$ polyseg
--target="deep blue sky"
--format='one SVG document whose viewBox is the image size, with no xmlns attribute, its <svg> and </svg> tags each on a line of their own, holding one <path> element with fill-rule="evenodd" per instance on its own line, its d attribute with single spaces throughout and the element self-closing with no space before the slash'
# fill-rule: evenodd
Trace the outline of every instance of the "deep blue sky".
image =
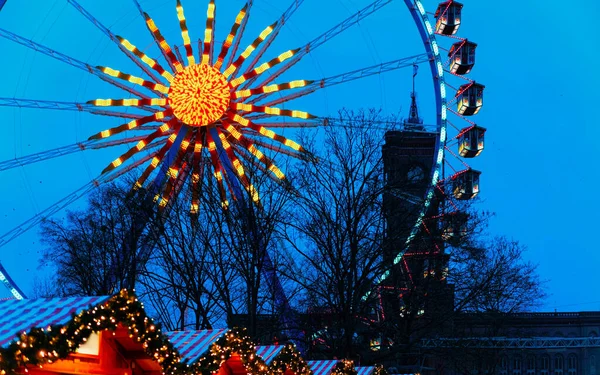
<svg viewBox="0 0 600 375">
<path fill-rule="evenodd" d="M 482 172 L 482 208 L 497 213 L 490 226 L 493 234 L 505 234 L 528 246 L 527 258 L 539 264 L 539 273 L 547 282 L 549 297 L 542 308 L 546 310 L 600 310 L 600 295 L 597 291 L 596 274 L 600 265 L 595 222 L 600 205 L 596 196 L 597 175 L 598 129 L 596 97 L 600 79 L 597 74 L 600 40 L 592 16 L 600 11 L 597 0 L 583 0 L 576 6 L 566 6 L 564 2 L 535 0 L 512 3 L 466 0 L 460 34 L 479 44 L 476 67 L 470 76 L 486 85 L 484 108 L 474 120 L 488 129 L 486 151 L 471 165 Z M 315 51 L 287 75 L 291 79 L 315 79 L 423 52 L 416 29 L 402 1 L 396 0 L 381 11 Z M 47 45 L 94 65 L 107 65 L 128 72 L 139 74 L 114 46 L 64 0 L 9 0 L 0 14 L 0 27 Z M 0 226 L 2 234 L 90 180 L 115 156 L 116 151 L 85 153 L 1 173 L 0 200 Z M 122 94 L 87 74 L 4 40 L 0 40 L 2 81 L 0 96 L 67 101 L 85 101 L 99 97 L 118 97 Z M 76 113 L 1 109 L 4 140 L 0 160 L 58 147 L 86 139 L 91 134 L 120 122 Z M 406 112 L 410 87 L 409 69 L 326 90 L 294 104 L 294 109 L 304 109 L 319 115 L 333 115 L 340 107 L 357 108 L 379 107 L 387 113 Z M 371 2 L 367 0 L 308 0 L 285 27 L 267 58 L 301 45 Z M 81 0 L 82 4 L 111 29 L 133 41 L 150 54 L 157 55 L 140 18 L 130 1 L 105 1 Z M 0 250 L 0 259 L 27 293 L 37 268 L 39 245 L 35 229 Z M 147 0 L 142 2 L 169 39 L 181 45 L 173 1 Z M 258 0 L 245 37 L 248 42 L 279 15 L 290 1 Z M 218 0 L 217 40 L 222 40 L 242 2 L 238 0 Z M 433 122 L 429 71 L 422 66 L 418 78 L 419 102 L 425 122 Z M 203 29 L 206 2 L 183 0 L 192 37 L 199 37 Z M 426 9 L 434 12 L 437 2 L 426 0 Z M 439 43 L 449 46 L 447 39 Z"/>
</svg>

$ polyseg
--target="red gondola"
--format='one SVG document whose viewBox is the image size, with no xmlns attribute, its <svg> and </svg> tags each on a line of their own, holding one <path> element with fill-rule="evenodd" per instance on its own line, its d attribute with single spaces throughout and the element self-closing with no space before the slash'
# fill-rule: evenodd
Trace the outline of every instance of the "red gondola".
<svg viewBox="0 0 600 375">
<path fill-rule="evenodd" d="M 483 93 L 485 86 L 474 82 L 460 86 L 457 96 L 458 100 L 457 102 L 458 106 L 458 113 L 464 116 L 469 116 L 477 114 L 481 108 L 483 103 Z"/>
<path fill-rule="evenodd" d="M 469 214 L 462 212 L 455 212 L 443 216 L 442 226 L 443 224 L 442 233 L 442 239 L 452 245 L 456 247 L 467 234 L 468 230 L 467 229 Z"/>
<path fill-rule="evenodd" d="M 453 44 L 449 51 L 448 56 L 450 57 L 450 61 L 449 68 L 452 73 L 461 75 L 468 74 L 472 69 L 474 65 L 475 61 L 475 52 L 477 45 L 476 43 L 470 42 L 467 40 L 466 40 Z"/>
<path fill-rule="evenodd" d="M 479 177 L 481 172 L 469 168 L 465 170 L 458 172 L 454 175 L 451 178 L 453 182 L 453 194 L 456 199 L 463 200 L 468 200 L 474 198 L 479 192 Z"/>
<path fill-rule="evenodd" d="M 437 9 L 435 13 L 436 23 L 436 33 L 446 35 L 452 35 L 457 32 L 461 22 L 461 13 L 463 5 L 455 1 L 449 0 L 439 4 Z"/>
<path fill-rule="evenodd" d="M 484 148 L 484 138 L 486 130 L 485 128 L 475 125 L 462 129 L 457 137 L 458 141 L 458 150 L 460 157 L 471 158 L 478 156 L 483 150 Z"/>
</svg>

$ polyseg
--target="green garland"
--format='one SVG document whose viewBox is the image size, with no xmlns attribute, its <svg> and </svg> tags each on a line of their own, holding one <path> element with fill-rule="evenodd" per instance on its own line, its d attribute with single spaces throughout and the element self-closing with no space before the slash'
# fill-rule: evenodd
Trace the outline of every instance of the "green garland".
<svg viewBox="0 0 600 375">
<path fill-rule="evenodd" d="M 288 370 L 297 375 L 312 375 L 312 371 L 308 365 L 300 355 L 293 344 L 287 344 L 275 358 L 270 367 L 271 373 L 275 375 L 283 375 Z"/>
<path fill-rule="evenodd" d="M 255 348 L 253 343 L 243 329 L 232 329 L 212 344 L 207 354 L 197 362 L 190 366 L 191 373 L 206 375 L 212 374 L 219 370 L 220 366 L 235 353 L 240 356 L 242 362 L 249 373 L 259 375 L 270 375 L 269 369 L 265 362 L 255 354 Z"/>
<path fill-rule="evenodd" d="M 354 364 L 352 360 L 340 360 L 334 367 L 331 374 L 334 375 L 357 375 L 357 371 L 355 369 Z"/>
<path fill-rule="evenodd" d="M 101 305 L 91 307 L 76 315 L 64 326 L 50 326 L 46 328 L 33 328 L 23 333 L 6 348 L 0 348 L 0 375 L 19 373 L 20 369 L 40 367 L 66 358 L 83 344 L 91 334 L 107 330 L 114 331 L 120 326 L 127 328 L 131 338 L 142 345 L 149 358 L 155 359 L 162 367 L 164 374 L 171 375 L 210 375 L 217 371 L 223 363 L 234 355 L 238 355 L 248 373 L 255 375 L 283 375 L 288 369 L 297 375 L 312 375 L 310 368 L 292 344 L 287 344 L 274 360 L 270 367 L 256 354 L 254 345 L 243 329 L 231 329 L 213 343 L 206 354 L 193 364 L 181 362 L 181 356 L 161 330 L 160 326 L 147 316 L 141 302 L 132 294 L 124 290 Z M 351 360 L 339 361 L 333 371 L 333 375 L 357 375 Z M 388 375 L 382 367 L 378 366 L 374 375 Z"/>
<path fill-rule="evenodd" d="M 376 365 L 375 368 L 373 375 L 388 375 L 388 373 L 386 369 L 381 365 Z"/>
<path fill-rule="evenodd" d="M 259 375 L 269 375 L 269 369 L 262 359 L 255 356 L 254 345 L 242 330 L 230 330 L 210 346 L 209 353 L 193 364 L 182 363 L 180 355 L 166 336 L 162 334 L 160 326 L 147 316 L 142 305 L 134 295 L 124 290 L 103 304 L 88 309 L 73 317 L 65 326 L 53 326 L 46 328 L 33 328 L 28 332 L 23 332 L 17 341 L 13 342 L 6 348 L 0 348 L 0 374 L 16 374 L 20 368 L 39 367 L 66 358 L 83 344 L 91 334 L 106 330 L 115 331 L 120 324 L 128 328 L 129 336 L 134 340 L 142 344 L 145 351 L 150 358 L 154 358 L 162 367 L 165 374 L 173 375 L 210 374 L 217 370 L 223 362 L 230 358 L 234 353 L 239 355 L 248 372 Z"/>
<path fill-rule="evenodd" d="M 23 332 L 17 341 L 13 342 L 6 348 L 0 348 L 0 374 L 15 374 L 19 368 L 38 367 L 66 358 L 85 342 L 92 333 L 106 330 L 115 331 L 120 323 L 128 328 L 130 336 L 138 342 L 142 342 L 146 353 L 160 363 L 166 373 L 171 374 L 183 373 L 179 355 L 167 338 L 161 332 L 159 325 L 155 324 L 145 313 L 142 305 L 135 296 L 123 290 L 103 304 L 88 309 L 73 317 L 65 326 L 50 326 L 46 328 L 33 328 L 28 332 Z"/>
</svg>

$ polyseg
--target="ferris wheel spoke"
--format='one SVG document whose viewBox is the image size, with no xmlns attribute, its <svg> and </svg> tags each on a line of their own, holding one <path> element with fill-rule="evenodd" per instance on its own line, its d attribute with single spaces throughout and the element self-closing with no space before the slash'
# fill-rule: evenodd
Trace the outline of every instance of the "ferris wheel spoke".
<svg viewBox="0 0 600 375">
<path fill-rule="evenodd" d="M 235 61 L 236 62 L 231 63 L 223 73 L 224 77 L 227 78 L 232 77 L 241 66 L 244 62 L 256 49 L 272 32 L 277 23 L 276 21 L 275 23 L 269 26 L 263 30 L 260 34 L 244 51 Z"/>
<path fill-rule="evenodd" d="M 236 155 L 234 155 L 233 148 L 222 131 L 218 128 L 216 128 L 219 137 L 227 157 L 229 161 L 233 167 L 233 169 L 242 185 L 250 195 L 254 203 L 259 204 L 260 198 L 258 193 L 255 188 L 250 182 L 247 176 L 246 172 L 242 163 Z"/>
<path fill-rule="evenodd" d="M 116 146 L 139 141 L 145 138 L 145 136 L 138 136 L 115 140 L 107 141 L 89 140 L 37 153 L 31 154 L 17 158 L 7 160 L 0 162 L 0 171 L 8 170 L 40 162 L 86 150 L 90 150 L 99 149 Z"/>
<path fill-rule="evenodd" d="M 116 36 L 122 46 L 136 56 L 139 60 L 159 74 L 169 82 L 170 82 L 174 79 L 173 75 L 162 67 L 156 60 L 151 58 L 141 51 L 134 45 L 130 41 L 119 36 Z"/>
<path fill-rule="evenodd" d="M 192 176 L 192 196 L 190 208 L 190 214 L 194 215 L 198 215 L 199 211 L 200 193 L 200 181 L 204 175 L 203 173 L 204 163 L 202 159 L 202 153 L 204 146 L 203 140 L 205 132 L 205 129 L 198 129 L 195 131 L 194 144 L 194 150 L 192 162 L 193 167 Z"/>
<path fill-rule="evenodd" d="M 32 154 L 17 158 L 7 160 L 0 162 L 0 171 L 8 170 L 43 161 L 52 159 L 58 157 L 67 155 L 81 151 L 93 145 L 96 141 L 86 141 L 45 151 L 38 153 Z"/>
<path fill-rule="evenodd" d="M 97 181 L 100 183 L 106 183 L 114 180 L 147 163 L 147 162 L 155 157 L 157 153 L 156 149 L 161 145 L 157 142 L 146 147 L 147 154 L 132 163 L 109 174 L 101 176 Z"/>
<path fill-rule="evenodd" d="M 178 134 L 172 133 L 161 148 L 154 156 L 151 162 L 140 176 L 134 185 L 134 190 L 139 190 L 137 189 L 142 188 L 148 178 L 152 173 L 162 162 L 166 154 L 172 146 Z"/>
<path fill-rule="evenodd" d="M 241 20 L 239 28 L 237 31 L 237 37 L 233 39 L 233 43 L 231 47 L 231 52 L 229 56 L 228 60 L 225 66 L 230 66 L 233 62 L 237 54 L 239 46 L 241 42 L 242 37 L 244 34 L 253 4 L 254 4 L 254 0 L 248 0 L 245 5 L 243 9 L 244 15 Z M 241 11 L 238 15 L 238 19 L 240 17 Z"/>
<path fill-rule="evenodd" d="M 160 166 L 158 171 L 149 187 L 149 191 L 154 195 L 156 202 L 160 197 L 160 192 L 164 191 L 165 182 L 169 175 L 172 166 L 178 154 L 178 151 L 186 137 L 188 133 L 192 131 L 192 129 L 179 123 L 179 128 L 174 132 L 175 138 L 172 145 L 168 151 Z"/>
<path fill-rule="evenodd" d="M 174 160 L 171 164 L 168 169 L 166 186 L 163 190 L 162 198 L 159 204 L 159 207 L 164 208 L 167 204 L 171 196 L 172 191 L 180 175 L 190 143 L 192 137 L 194 132 L 188 129 L 176 153 Z M 172 150 L 169 152 L 173 152 L 176 150 Z"/>
<path fill-rule="evenodd" d="M 0 248 L 4 246 L 16 238 L 20 236 L 39 224 L 46 219 L 92 191 L 95 187 L 94 181 L 91 181 L 86 184 L 74 192 L 73 192 L 57 202 L 53 205 L 45 209 L 29 219 L 0 236 Z"/>
<path fill-rule="evenodd" d="M 157 112 L 152 115 L 148 116 L 138 119 L 133 120 L 125 124 L 105 130 L 93 135 L 88 138 L 90 140 L 107 138 L 114 135 L 118 134 L 124 131 L 135 129 L 143 125 L 153 122 L 161 122 L 168 116 L 172 116 L 172 112 L 170 109 L 164 110 L 166 111 Z"/>
<path fill-rule="evenodd" d="M 312 93 L 318 90 L 332 86 L 345 83 L 379 74 L 382 74 L 400 69 L 415 66 L 413 65 L 428 63 L 430 57 L 426 54 L 420 54 L 383 63 L 326 78 L 321 80 L 309 81 L 304 85 L 298 85 L 297 87 L 302 89 L 263 104 L 269 106 L 280 104 Z M 265 99 L 272 93 L 277 91 L 272 91 L 263 94 L 249 101 L 249 103 L 255 103 Z M 271 86 L 262 86 L 266 88 Z"/>
<path fill-rule="evenodd" d="M 284 137 L 274 132 L 243 117 L 231 112 L 226 113 L 226 114 L 230 120 L 234 121 L 242 126 L 247 127 L 257 132 L 262 136 L 272 139 L 289 147 L 297 151 L 302 152 L 306 152 L 303 148 L 295 142 Z"/>
<path fill-rule="evenodd" d="M 272 160 L 262 153 L 252 142 L 236 129 L 234 125 L 228 122 L 227 121 L 226 131 L 233 136 L 242 147 L 237 147 L 233 149 L 237 154 L 242 156 L 246 161 L 250 161 L 254 166 L 258 160 L 266 166 L 270 172 L 265 168 L 260 169 L 269 174 L 274 179 L 275 179 L 271 174 L 277 177 L 277 182 L 280 183 L 285 180 L 285 176 Z M 252 156 L 245 155 L 249 152 Z"/>
<path fill-rule="evenodd" d="M 424 198 L 411 193 L 407 192 L 402 189 L 396 188 L 391 188 L 387 191 L 396 198 L 401 199 L 409 203 L 417 206 L 421 206 L 424 202 Z"/>
<path fill-rule="evenodd" d="M 263 73 L 269 69 L 275 66 L 292 57 L 299 50 L 290 50 L 281 54 L 277 57 L 273 59 L 268 62 L 262 64 L 258 67 L 248 72 L 237 78 L 230 81 L 230 85 L 234 88 L 237 87 L 248 80 L 248 79 L 253 78 Z M 273 85 L 269 86 L 261 86 L 261 88 L 268 87 L 272 87 L 277 85 Z M 242 90 L 243 92 L 248 91 L 246 90 Z M 302 82 L 300 81 L 294 81 L 297 82 Z"/>
<path fill-rule="evenodd" d="M 110 173 L 89 182 L 70 194 L 58 201 L 9 231 L 0 236 L 0 248 L 27 232 L 38 225 L 42 222 L 71 204 L 90 193 L 93 189 L 100 185 L 111 181 L 119 177 L 146 162 L 154 155 L 150 154 L 128 166 L 117 173 Z"/>
<path fill-rule="evenodd" d="M 346 30 L 350 27 L 358 23 L 384 6 L 392 2 L 392 0 L 376 0 L 370 4 L 319 36 L 300 48 L 300 51 L 285 63 L 281 65 L 277 69 L 272 72 L 270 76 L 265 79 L 261 84 L 265 85 L 273 81 L 290 68 L 301 60 L 306 55 L 320 46 Z"/>
<path fill-rule="evenodd" d="M 251 3 L 247 3 L 240 11 L 237 16 L 235 21 L 222 47 L 216 62 L 215 61 L 214 67 L 218 70 L 220 70 L 222 65 L 233 42 L 239 44 L 239 41 L 241 38 L 236 39 L 236 36 L 241 27 L 247 20 L 246 16 L 251 5 Z M 232 57 L 234 55 L 237 48 L 233 48 L 232 51 Z"/>
<path fill-rule="evenodd" d="M 300 6 L 304 0 L 293 0 L 292 3 L 284 13 L 283 13 L 270 36 L 266 40 L 258 50 L 255 56 L 251 61 L 246 69 L 245 74 L 249 73 L 255 66 L 264 54 L 274 41 L 280 32 L 283 25 L 287 23 L 294 13 Z M 250 80 L 244 87 L 248 87 L 254 80 Z"/>
<path fill-rule="evenodd" d="M 256 95 L 269 94 L 281 91 L 305 87 L 312 84 L 314 81 L 300 80 L 293 81 L 281 84 L 274 84 L 253 89 L 246 89 L 235 91 L 233 94 L 233 99 L 246 98 Z"/>
<path fill-rule="evenodd" d="M 204 39 L 204 43 L 202 51 L 202 64 L 212 64 L 213 57 L 214 43 L 214 34 L 215 20 L 216 6 L 214 0 L 210 0 L 207 11 L 207 16 L 205 32 Z"/>
<path fill-rule="evenodd" d="M 177 119 L 172 119 L 167 122 L 156 131 L 147 136 L 142 140 L 139 141 L 136 145 L 116 159 L 103 170 L 102 174 L 108 173 L 118 167 L 130 158 L 136 154 L 141 151 L 148 145 L 153 142 L 156 138 L 168 135 L 172 129 L 176 133 L 181 125 Z"/>
<path fill-rule="evenodd" d="M 273 152 L 277 154 L 280 154 L 296 158 L 296 159 L 310 161 L 315 160 L 309 153 L 305 151 L 299 152 L 292 151 L 288 148 L 269 143 L 256 138 L 259 134 L 249 134 L 248 137 L 254 144 L 260 146 Z"/>
<path fill-rule="evenodd" d="M 455 115 L 461 119 L 472 125 L 476 125 L 476 123 L 472 121 L 465 116 L 459 113 L 448 106 L 447 111 Z M 456 128 L 458 128 L 453 124 L 452 126 Z M 451 103 L 447 104 L 450 105 Z"/>
<path fill-rule="evenodd" d="M 176 4 L 177 16 L 180 23 L 181 34 L 186 52 L 187 59 L 188 61 L 188 65 L 195 65 L 195 59 L 187 25 L 183 7 L 180 0 L 177 0 Z"/>
<path fill-rule="evenodd" d="M 275 122 L 260 122 L 255 124 L 269 128 L 312 128 L 326 125 L 326 121 L 322 120 L 321 118 L 317 118 L 312 121 L 306 122 L 289 122 L 285 121 Z"/>
<path fill-rule="evenodd" d="M 223 173 L 220 161 L 217 152 L 216 148 L 216 144 L 210 132 L 206 132 L 206 135 L 211 162 L 214 172 L 213 176 L 216 180 L 222 207 L 226 210 L 229 206 L 229 201 L 227 200 L 226 193 L 223 180 Z"/>
<path fill-rule="evenodd" d="M 164 97 L 168 93 L 169 89 L 165 86 L 159 83 L 151 82 L 135 76 L 128 74 L 122 72 L 109 67 L 97 66 L 97 68 L 105 74 L 110 76 L 116 78 L 132 83 L 150 90 L 157 95 Z"/>
<path fill-rule="evenodd" d="M 163 98 L 149 98 L 147 99 L 97 99 L 88 101 L 86 104 L 98 107 L 109 107 L 113 106 L 136 107 L 141 108 L 145 106 L 159 106 L 166 107 L 167 103 L 167 99 Z"/>
<path fill-rule="evenodd" d="M 171 203 L 175 197 L 180 195 L 190 174 L 192 167 L 190 163 L 186 159 L 182 165 L 180 169 L 181 170 L 178 178 L 175 180 L 173 188 L 171 190 L 170 194 L 167 199 Z M 164 210 L 169 211 L 168 202 L 167 204 Z"/>
<path fill-rule="evenodd" d="M 172 71 L 173 72 L 179 72 L 183 69 L 181 64 L 182 63 L 178 61 L 171 48 L 167 43 L 151 17 L 146 13 L 144 12 L 139 3 L 138 0 L 133 0 L 140 13 L 144 19 L 147 28 L 151 34 L 155 42 Z"/>
<path fill-rule="evenodd" d="M 144 98 L 148 97 L 146 95 L 123 84 L 104 73 L 99 69 L 88 64 L 44 46 L 40 44 L 19 36 L 6 30 L 0 28 L 0 37 L 13 41 L 35 51 L 40 52 L 48 56 L 90 73 L 111 84 L 132 94 Z"/>
<path fill-rule="evenodd" d="M 241 111 L 247 113 L 256 113 L 254 112 L 263 113 L 272 116 L 285 116 L 294 118 L 305 119 L 313 119 L 318 117 L 305 112 L 294 110 L 288 110 L 275 107 L 263 106 L 258 106 L 250 104 L 240 103 L 231 103 L 231 108 L 234 110 Z"/>
<path fill-rule="evenodd" d="M 148 26 L 146 20 L 146 14 L 140 4 L 138 0 L 133 0 L 133 2 L 139 13 L 144 19 L 144 23 L 145 23 L 147 28 L 161 53 L 170 67 L 172 72 L 175 72 L 175 68 L 171 63 L 168 57 L 161 48 L 159 43 L 154 36 L 151 29 Z"/>
<path fill-rule="evenodd" d="M 168 63 L 171 67 L 174 72 L 181 72 L 184 68 L 173 52 L 169 44 L 168 44 L 158 28 L 151 17 L 146 13 L 143 14 L 146 24 L 159 48 L 163 53 Z"/>
<path fill-rule="evenodd" d="M 246 149 L 242 150 L 235 149 L 236 153 L 242 158 L 250 165 L 259 170 L 271 180 L 281 186 L 287 189 L 292 188 L 285 176 L 282 178 L 277 177 L 277 175 L 270 169 L 266 165 L 263 161 L 259 162 L 255 156 L 247 154 L 250 152 Z M 271 165 L 278 169 L 273 162 Z"/>
<path fill-rule="evenodd" d="M 150 77 L 156 82 L 160 82 L 160 78 L 141 61 L 135 53 L 127 48 L 122 42 L 122 38 L 119 37 L 113 33 L 98 20 L 75 0 L 66 0 L 74 7 L 85 17 L 118 46 L 124 54 Z"/>
<path fill-rule="evenodd" d="M 114 111 L 99 110 L 93 105 L 87 103 L 65 102 L 39 100 L 12 98 L 0 98 L 0 107 L 12 107 L 25 108 L 40 109 L 61 110 L 87 112 L 92 114 L 113 117 L 135 119 L 139 119 L 145 116 L 140 114 Z"/>
<path fill-rule="evenodd" d="M 451 148 L 447 145 L 444 146 L 444 147 L 448 153 L 449 153 L 456 159 L 465 166 L 465 168 L 469 169 L 470 167 L 464 160 L 454 153 Z M 444 160 L 447 161 L 447 158 Z"/>
<path fill-rule="evenodd" d="M 238 132 L 234 125 L 227 121 L 224 121 L 225 128 L 241 145 L 259 161 L 264 164 L 267 169 L 272 173 L 280 180 L 284 180 L 285 176 L 281 170 L 276 166 L 274 162 L 263 153 L 249 140 L 245 137 L 242 133 Z"/>
<path fill-rule="evenodd" d="M 444 71 L 447 73 L 460 78 L 466 81 L 471 82 L 473 81 L 469 78 L 463 75 L 458 74 L 453 72 L 448 69 L 445 68 Z"/>
</svg>

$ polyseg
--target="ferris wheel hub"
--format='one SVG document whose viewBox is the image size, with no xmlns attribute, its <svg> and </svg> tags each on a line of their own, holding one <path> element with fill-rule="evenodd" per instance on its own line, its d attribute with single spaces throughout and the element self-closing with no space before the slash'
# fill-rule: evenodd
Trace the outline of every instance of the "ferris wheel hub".
<svg viewBox="0 0 600 375">
<path fill-rule="evenodd" d="M 230 89 L 226 78 L 218 69 L 206 64 L 195 64 L 187 67 L 177 74 L 173 80 L 168 93 L 169 104 L 174 114 L 179 120 L 188 125 L 197 127 L 210 125 L 222 117 L 228 108 L 230 101 Z"/>
</svg>

